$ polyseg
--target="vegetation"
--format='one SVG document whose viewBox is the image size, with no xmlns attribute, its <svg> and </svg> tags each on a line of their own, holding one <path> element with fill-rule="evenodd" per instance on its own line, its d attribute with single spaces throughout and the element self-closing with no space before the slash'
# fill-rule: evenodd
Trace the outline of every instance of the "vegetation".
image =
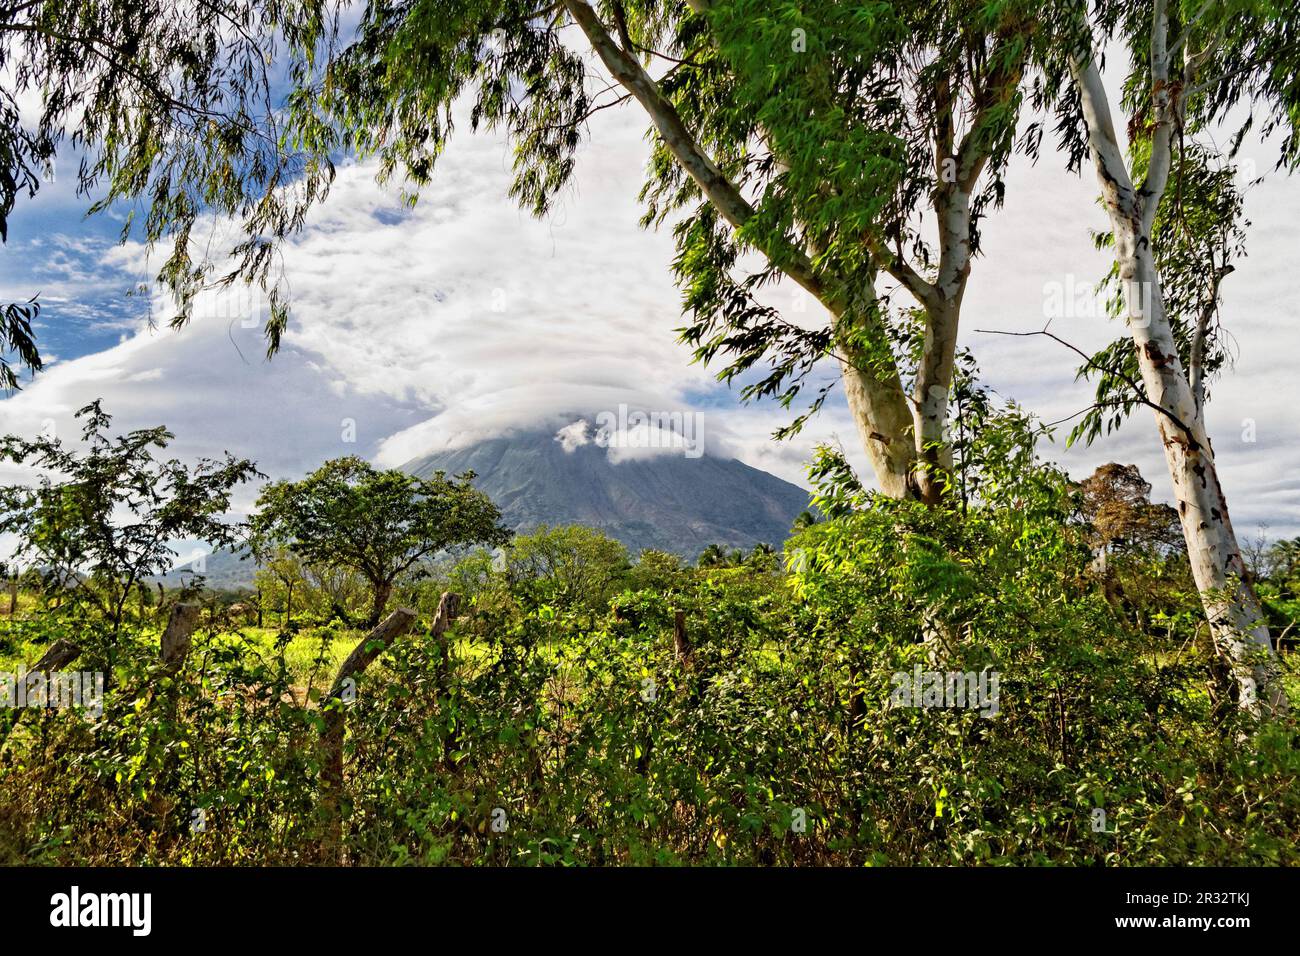
<svg viewBox="0 0 1300 956">
<path fill-rule="evenodd" d="M 418 573 L 432 554 L 474 544 L 499 545 L 508 538 L 508 532 L 499 526 L 500 514 L 488 498 L 472 487 L 473 472 L 450 480 L 440 473 L 426 480 L 395 471 L 378 471 L 358 457 L 331 460 L 300 482 L 274 482 L 262 491 L 250 529 L 255 553 L 266 554 L 269 547 L 282 546 L 311 567 L 345 569 L 363 578 L 371 586 L 372 600 L 367 623 L 373 627 L 381 617 L 399 577 Z"/>
<path fill-rule="evenodd" d="M 222 520 L 235 487 L 258 474 L 251 462 L 227 456 L 223 461 L 203 461 L 188 467 L 174 459 L 157 461 L 153 450 L 165 448 L 172 437 L 163 427 L 134 431 L 124 436 L 110 437 L 111 417 L 95 402 L 76 413 L 84 422 L 81 438 L 86 450 L 67 449 L 59 438 L 43 436 L 30 441 L 14 435 L 0 440 L 0 459 L 46 471 L 37 486 L 11 486 L 0 490 L 0 533 L 14 534 L 19 542 L 13 560 L 32 569 L 42 578 L 43 592 L 56 605 L 59 618 L 77 622 L 92 618 L 105 622 L 109 629 L 103 647 L 111 656 L 133 596 L 147 594 L 147 578 L 170 571 L 176 557 L 171 545 L 179 539 L 197 539 L 221 548 L 235 541 L 231 527 Z"/>
<path fill-rule="evenodd" d="M 694 568 L 676 556 L 648 551 L 631 563 L 621 546 L 586 528 L 546 528 L 398 578 L 394 595 L 417 611 L 417 629 L 385 645 L 348 700 L 324 698 L 347 648 L 366 639 L 344 620 L 372 609 L 368 586 L 322 598 L 295 554 L 279 554 L 299 594 L 280 626 L 259 628 L 219 610 L 235 598 L 213 595 L 182 666 L 161 665 L 157 643 L 168 609 L 142 605 L 118 621 L 92 602 L 76 624 L 116 650 L 102 713 L 42 708 L 21 724 L 9 716 L 0 757 L 0 859 L 13 863 L 198 864 L 319 862 L 337 826 L 339 860 L 357 864 L 460 863 L 583 864 L 1298 863 L 1300 753 L 1295 718 L 1281 715 L 1259 725 L 1232 702 L 1232 676 L 1208 635 L 1178 536 L 1134 469 L 1110 465 L 1079 485 L 1035 457 L 1036 425 L 1012 407 L 996 412 L 969 453 L 980 493 L 965 513 L 863 492 L 837 452 L 822 450 L 816 520 L 804 517 L 782 551 L 732 556 L 711 548 Z M 84 585 L 28 575 L 17 613 L 0 618 L 0 647 L 10 670 L 32 661 L 68 632 L 62 616 L 44 609 Z M 897 706 L 898 675 L 940 669 L 997 676 L 995 708 Z M 1296 623 L 1296 546 L 1275 546 L 1261 588 L 1272 612 Z M 322 800 L 326 715 L 340 706 L 346 718 L 342 799 Z M 447 631 L 429 627 L 444 590 L 463 596 L 462 614 Z"/>
<path fill-rule="evenodd" d="M 541 527 L 513 537 L 471 474 L 418 478 L 346 457 L 263 487 L 246 522 L 232 517 L 235 490 L 260 476 L 248 459 L 159 460 L 172 437 L 162 426 L 117 436 L 98 402 L 84 407 L 80 447 L 49 437 L 0 439 L 0 458 L 35 472 L 32 482 L 0 489 L 0 533 L 14 542 L 0 646 L 0 862 L 48 864 L 415 863 L 1203 864 L 1300 862 L 1300 741 L 1290 649 L 1300 620 L 1300 539 L 1243 550 L 1232 527 L 1205 420 L 1210 385 L 1231 363 L 1218 312 L 1221 285 L 1247 246 L 1235 155 L 1250 130 L 1282 133 L 1280 169 L 1300 163 L 1300 88 L 1295 6 L 1267 0 L 833 2 L 420 0 L 365 3 L 349 37 L 336 4 L 314 0 L 29 0 L 0 9 L 0 241 L 16 203 L 37 191 L 61 147 L 81 153 L 76 185 L 125 218 L 121 237 L 169 247 L 157 278 L 173 292 L 179 328 L 205 289 L 250 281 L 269 292 L 268 353 L 277 350 L 289 313 L 277 250 L 326 196 L 337 158 L 370 157 L 416 201 L 452 132 L 455 104 L 469 103 L 471 124 L 504 130 L 514 147 L 513 197 L 538 216 L 570 182 L 589 117 L 607 107 L 634 102 L 654 130 L 643 224 L 673 224 L 687 344 L 743 397 L 794 406 L 820 362 L 832 360 L 879 491 L 867 494 L 838 449 L 819 448 L 808 472 L 818 494 L 784 541 L 685 556 L 627 550 L 590 527 Z M 1097 389 L 1070 439 L 1095 440 L 1141 406 L 1153 412 L 1176 500 L 1160 505 L 1136 467 L 1112 463 L 1079 483 L 1037 457 L 1046 428 L 983 390 L 956 337 L 984 221 L 1003 201 L 1012 154 L 1037 158 L 1049 127 L 1069 167 L 1093 166 L 1110 229 L 1112 311 L 1127 331 L 1079 370 Z M 206 590 L 199 561 L 182 589 L 161 584 L 183 541 L 248 551 L 259 566 L 252 592 Z M 40 369 L 36 297 L 0 307 L 0 388 Z M 758 293 L 781 281 L 820 304 L 818 319 L 793 323 Z M 204 215 L 234 221 L 236 241 L 215 254 L 190 234 Z M 1127 49 L 1130 67 L 1112 105 L 1099 51 Z M 72 667 L 102 677 L 90 699 L 55 678 Z M 824 401 L 829 384 L 778 435 L 791 436 Z"/>
<path fill-rule="evenodd" d="M 139 200 L 146 243 L 170 240 L 171 253 L 157 276 L 177 300 L 173 326 L 185 324 L 202 289 L 257 281 L 269 292 L 268 351 L 277 350 L 289 313 L 275 253 L 328 191 L 337 155 L 379 157 L 381 180 L 401 174 L 415 202 L 453 130 L 453 103 L 469 101 L 472 126 L 505 130 L 514 145 L 513 198 L 539 216 L 571 180 L 587 119 L 598 109 L 634 101 L 655 130 L 655 151 L 642 195 L 647 226 L 675 219 L 676 273 L 690 323 L 682 332 L 702 362 L 725 356 L 724 381 L 767 366 L 740 394 L 792 404 L 820 359 L 836 358 L 850 411 L 882 492 L 937 505 L 957 486 L 950 403 L 958 390 L 957 337 L 963 298 L 980 244 L 980 223 L 1005 199 L 1005 167 L 1016 149 L 1036 158 L 1049 123 L 1070 168 L 1092 162 L 1110 221 L 1117 301 L 1130 335 L 1086 363 L 1099 391 L 1075 434 L 1092 438 L 1140 405 L 1155 412 L 1196 586 L 1217 641 L 1234 661 L 1245 707 L 1284 707 L 1260 604 L 1248 583 L 1205 422 L 1206 381 L 1225 364 L 1224 336 L 1213 334 L 1221 283 L 1246 243 L 1233 159 L 1251 127 L 1284 133 L 1280 168 L 1300 164 L 1300 93 L 1293 7 L 1270 0 L 1164 0 L 883 2 L 866 8 L 827 0 L 777 8 L 745 1 L 563 0 L 542 8 L 516 0 L 366 4 L 351 37 L 340 30 L 340 8 L 327 0 L 204 0 L 177 4 L 35 0 L 0 10 L 0 67 L 11 68 L 15 91 L 0 97 L 0 239 L 19 194 L 38 190 L 41 170 L 64 139 L 89 152 L 77 184 L 106 191 L 92 209 Z M 30 323 L 35 301 L 0 311 L 0 384 L 17 385 L 10 361 L 40 367 Z M 826 324 L 807 328 L 756 299 L 756 289 L 785 278 L 825 308 Z M 1118 142 L 1099 52 L 1110 44 L 1132 54 L 1120 101 L 1129 137 Z M 190 232 L 205 211 L 235 220 L 243 237 L 227 250 L 225 272 Z M 613 80 L 596 92 L 588 82 L 583 44 Z M 39 95 L 40 122 L 24 125 L 16 96 Z M 876 284 L 881 275 L 895 280 L 913 304 L 896 304 Z M 1218 126 L 1239 123 L 1226 153 L 1214 144 Z M 777 434 L 798 432 L 804 414 Z M 672 64 L 655 75 L 648 61 Z"/>
</svg>

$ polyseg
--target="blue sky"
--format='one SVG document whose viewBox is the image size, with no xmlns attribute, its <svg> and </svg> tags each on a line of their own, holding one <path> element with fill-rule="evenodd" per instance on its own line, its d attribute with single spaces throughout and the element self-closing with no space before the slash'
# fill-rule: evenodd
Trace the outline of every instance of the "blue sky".
<svg viewBox="0 0 1300 956">
<path fill-rule="evenodd" d="M 39 292 L 42 309 L 36 328 L 42 352 L 60 359 L 74 358 L 109 348 L 135 327 L 135 321 L 147 308 L 147 304 L 124 294 L 133 286 L 132 278 L 111 263 L 111 253 L 120 236 L 121 220 L 109 214 L 87 217 L 86 209 L 90 202 L 56 177 L 44 187 L 35 201 L 20 201 L 9 221 L 9 240 L 0 256 L 0 284 L 7 301 L 27 299 Z M 60 165 L 71 169 L 75 164 L 65 159 Z"/>
<path fill-rule="evenodd" d="M 798 482 L 814 443 L 837 437 L 866 472 L 839 392 L 797 440 L 778 445 L 767 437 L 791 416 L 775 405 L 745 407 L 691 358 L 672 330 L 683 323 L 670 273 L 671 237 L 638 229 L 636 194 L 647 154 L 644 119 L 630 107 L 597 115 L 573 186 L 547 221 L 532 220 L 506 198 L 511 158 L 508 145 L 496 136 L 458 134 L 416 209 L 404 210 L 396 190 L 377 187 L 372 166 L 345 164 L 329 199 L 284 253 L 294 312 L 283 352 L 269 364 L 263 357 L 257 301 L 248 297 L 200 302 L 195 322 L 182 332 L 148 328 L 149 300 L 124 295 L 151 271 L 143 248 L 116 244 L 120 221 L 111 214 L 84 219 L 87 202 L 62 178 L 18 208 L 0 259 L 0 293 L 12 300 L 41 292 L 40 344 L 55 361 L 37 380 L 0 404 L 0 425 L 9 431 L 35 429 L 50 421 L 70 435 L 72 411 L 100 396 L 123 428 L 167 423 L 183 457 L 232 451 L 255 458 L 271 476 L 299 474 L 328 457 L 355 452 L 387 465 L 513 427 L 554 426 L 626 403 L 647 409 L 701 409 L 708 447 Z M 1300 534 L 1300 393 L 1291 357 L 1300 352 L 1300 326 L 1294 320 L 1300 277 L 1294 263 L 1300 182 L 1273 175 L 1247 196 L 1249 257 L 1225 285 L 1223 316 L 1240 349 L 1237 365 L 1215 389 L 1209 421 L 1237 529 L 1245 537 L 1266 521 L 1272 536 Z M 1093 284 L 1109 265 L 1091 244 L 1091 232 L 1105 227 L 1092 174 L 1067 175 L 1062 157 L 1047 152 L 1037 164 L 1012 167 L 1005 206 L 985 224 L 984 255 L 973 265 L 961 339 L 976 352 L 987 384 L 1050 421 L 1086 406 L 1091 389 L 1073 381 L 1075 356 L 1048 340 L 981 335 L 975 329 L 1041 329 L 1050 289 Z M 1138 463 L 1161 497 L 1168 497 L 1168 481 L 1151 417 L 1140 411 L 1129 425 L 1092 448 L 1047 450 L 1079 477 L 1108 459 Z M 1118 332 L 1116 324 L 1085 312 L 1054 319 L 1053 329 L 1084 349 L 1098 348 Z M 1260 172 L 1270 167 L 1276 151 L 1261 144 L 1244 153 Z M 792 305 L 798 293 L 777 287 L 773 304 Z"/>
</svg>

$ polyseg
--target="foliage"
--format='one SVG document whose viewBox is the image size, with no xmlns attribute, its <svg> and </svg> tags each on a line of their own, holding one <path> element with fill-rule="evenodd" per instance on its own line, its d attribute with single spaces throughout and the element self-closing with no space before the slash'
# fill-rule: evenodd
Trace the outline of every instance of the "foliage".
<svg viewBox="0 0 1300 956">
<path fill-rule="evenodd" d="M 1245 735 L 1242 716 L 1217 695 L 1215 659 L 1189 590 L 1165 595 L 1170 620 L 1141 626 L 1098 588 L 1092 566 L 1097 543 L 1146 509 L 1144 485 L 1123 468 L 1104 509 L 1035 454 L 1040 429 L 1013 407 L 993 408 L 970 452 L 973 496 L 966 513 L 868 495 L 829 448 L 819 463 L 820 514 L 785 545 L 785 569 L 748 559 L 696 567 L 651 551 L 629 568 L 620 549 L 591 529 L 545 529 L 510 543 L 500 561 L 482 549 L 408 587 L 426 623 L 437 591 L 453 580 L 470 596 L 460 621 L 438 639 L 419 626 L 364 673 L 346 710 L 345 785 L 341 803 L 345 860 L 354 864 L 1108 864 L 1300 864 L 1300 758 L 1295 717 L 1279 717 Z M 129 621 L 102 718 L 43 710 L 0 744 L 0 859 L 18 863 L 215 864 L 316 862 L 331 819 L 321 799 L 320 696 L 342 643 L 359 639 L 341 620 L 261 638 L 214 621 L 199 637 L 184 669 L 169 675 L 156 665 L 156 628 Z M 916 668 L 998 675 L 997 714 L 984 707 L 900 707 L 891 690 Z M 13 646 L 62 619 L 37 612 L 0 625 Z M 1115 553 L 1142 554 L 1154 567 L 1180 558 L 1127 532 Z M 674 618 L 685 620 L 685 655 L 674 644 Z"/>
<path fill-rule="evenodd" d="M 631 66 L 661 64 L 645 91 L 658 130 L 643 196 L 647 226 L 673 219 L 689 344 L 748 397 L 793 402 L 824 356 L 921 393 L 925 361 L 956 402 L 949 494 L 937 508 L 867 493 L 838 448 L 820 448 L 809 472 L 819 494 L 783 549 L 706 547 L 692 568 L 667 553 L 628 554 L 595 528 L 544 528 L 511 540 L 472 476 L 415 478 L 345 457 L 263 490 L 252 526 L 264 607 L 284 607 L 280 633 L 263 634 L 215 612 L 179 670 L 156 661 L 159 626 L 137 585 L 170 565 L 176 539 L 231 545 L 236 531 L 224 518 L 233 488 L 256 474 L 249 461 L 157 462 L 171 436 L 159 427 L 110 440 L 108 415 L 88 405 L 82 454 L 51 438 L 3 440 L 0 456 L 54 472 L 35 487 L 0 488 L 0 532 L 13 532 L 50 609 L 28 594 L 0 626 L 0 654 L 24 662 L 57 639 L 77 638 L 110 679 L 103 713 L 5 713 L 0 751 L 0 861 L 20 863 L 211 864 L 315 862 L 337 824 L 348 863 L 705 864 L 1300 864 L 1298 718 L 1279 714 L 1256 727 L 1230 702 L 1169 512 L 1134 468 L 1111 464 L 1078 486 L 1037 456 L 1046 429 L 978 387 L 969 355 L 932 351 L 925 313 L 944 267 L 919 223 L 956 196 L 972 208 L 957 245 L 978 253 L 981 218 L 1000 203 L 1011 151 L 1037 154 L 1048 112 L 1074 167 L 1087 147 L 1068 59 L 1096 42 L 1151 47 L 1149 8 L 1106 0 L 1089 5 L 1097 36 L 1084 36 L 1080 5 L 988 0 L 863 4 L 568 2 L 543 9 L 509 0 L 365 4 L 356 36 L 341 45 L 332 4 L 244 0 L 175 4 L 35 1 L 1 11 L 0 239 L 18 195 L 33 192 L 60 142 L 85 152 L 77 185 L 104 192 L 93 208 L 140 201 L 146 242 L 173 243 L 160 277 L 176 295 L 180 325 L 205 287 L 250 279 L 271 288 L 270 350 L 278 344 L 286 313 L 271 271 L 277 249 L 327 189 L 337 155 L 378 155 L 382 178 L 405 177 L 414 203 L 452 131 L 453 103 L 468 100 L 472 125 L 505 129 L 515 147 L 514 199 L 540 216 L 570 181 L 588 117 L 620 101 L 588 88 L 587 63 L 563 31 L 587 15 Z M 1230 359 L 1217 317 L 1218 284 L 1245 250 L 1234 160 L 1249 123 L 1283 131 L 1282 166 L 1300 161 L 1294 9 L 1270 0 L 1170 3 L 1176 71 L 1195 56 L 1170 189 L 1151 232 L 1177 345 L 1199 396 Z M 347 771 L 339 805 L 324 798 L 321 692 L 343 647 L 365 638 L 353 625 L 365 580 L 374 625 L 397 590 L 421 620 L 330 706 L 345 713 Z M 1132 349 L 1117 342 L 1089 360 L 1098 398 L 1071 437 L 1097 438 L 1143 400 Z M 933 670 L 996 681 L 992 707 L 899 703 L 900 678 Z M 1259 587 L 1272 624 L 1288 635 L 1300 619 L 1296 542 L 1278 543 Z M 17 387 L 9 360 L 36 369 L 35 299 L 0 312 L 0 386 Z M 1139 69 L 1124 87 L 1131 161 L 1140 174 L 1152 153 L 1151 88 Z M 205 212 L 236 216 L 243 235 L 223 276 L 190 237 Z M 829 308 L 831 323 L 793 324 L 759 296 L 785 274 Z M 466 597 L 462 620 L 437 637 L 426 627 L 445 586 Z M 1245 103 L 1253 108 L 1223 155 L 1196 140 Z M 925 307 L 910 310 L 876 294 L 884 270 Z M 24 127 L 16 104 L 26 94 L 41 101 L 36 129 Z M 948 304 L 960 301 L 966 268 L 950 277 Z M 707 161 L 687 169 L 684 142 Z M 1037 115 L 1017 124 L 1025 96 Z"/>
<path fill-rule="evenodd" d="M 277 611 L 281 616 L 282 627 L 290 627 L 296 596 L 299 607 L 306 602 L 305 596 L 309 586 L 302 560 L 285 548 L 277 548 L 272 552 L 263 554 L 254 578 L 257 594 L 263 611 Z"/>
<path fill-rule="evenodd" d="M 500 513 L 487 496 L 472 487 L 473 472 L 449 480 L 442 472 L 422 479 L 394 470 L 378 470 L 356 456 L 331 460 L 300 481 L 278 481 L 264 487 L 257 501 L 257 511 L 250 521 L 255 551 L 264 554 L 282 544 L 310 566 L 345 568 L 363 577 L 373 589 L 369 623 L 373 626 L 382 614 L 396 581 L 403 576 L 427 573 L 424 563 L 439 552 L 475 544 L 502 545 L 509 533 L 499 525 Z"/>
<path fill-rule="evenodd" d="M 235 488 L 258 474 L 252 462 L 228 455 L 222 460 L 203 459 L 189 466 L 175 459 L 157 460 L 154 451 L 165 449 L 174 436 L 161 426 L 110 438 L 111 416 L 96 402 L 81 409 L 83 451 L 66 447 L 59 438 L 44 434 L 32 440 L 13 435 L 0 439 L 0 459 L 42 470 L 37 486 L 15 485 L 0 488 L 0 532 L 17 536 L 16 559 L 41 573 L 46 594 L 73 612 L 90 608 L 108 622 L 114 635 L 120 628 L 127 603 L 135 589 L 150 576 L 167 573 L 175 562 L 174 542 L 187 539 L 203 541 L 214 547 L 230 546 L 237 540 L 239 529 L 224 518 Z"/>
<path fill-rule="evenodd" d="M 594 530 L 578 525 L 553 528 L 543 526 L 528 534 L 517 535 L 504 550 L 504 573 L 506 582 L 515 593 L 529 594 L 535 602 L 553 604 L 558 608 L 599 610 L 604 608 L 620 583 L 625 579 L 630 566 L 624 545 Z"/>
<path fill-rule="evenodd" d="M 40 712 L 38 733 L 22 727 L 10 734 L 0 761 L 0 786 L 6 793 L 0 813 L 0 861 L 50 865 L 72 859 L 84 864 L 166 862 L 183 866 L 226 862 L 295 863 L 314 832 L 315 725 L 310 711 L 294 705 L 281 643 L 278 656 L 268 662 L 241 636 L 208 632 L 196 636 L 190 667 L 175 676 L 159 671 L 156 645 L 137 632 L 122 644 L 115 670 L 118 686 L 105 695 L 102 716 L 76 710 Z"/>
<path fill-rule="evenodd" d="M 26 303 L 8 303 L 0 307 L 0 388 L 10 392 L 19 388 L 17 378 L 8 360 L 11 353 L 23 365 L 35 372 L 41 370 L 43 365 L 35 340 L 32 324 L 39 314 L 40 306 L 34 297 Z"/>
<path fill-rule="evenodd" d="M 271 315 L 265 329 L 271 351 L 277 347 L 287 319 L 287 300 L 274 270 L 276 246 L 300 227 L 307 207 L 325 196 L 335 171 L 329 155 L 291 148 L 284 132 L 273 67 L 289 49 L 305 50 L 332 22 L 328 4 L 290 0 L 97 0 L 85 3 L 33 0 L 0 8 L 0 68 L 7 78 L 0 96 L 0 240 L 7 239 L 8 218 L 22 193 L 32 197 L 53 174 L 56 157 L 79 160 L 73 178 L 80 193 L 95 195 L 92 211 L 121 210 L 123 240 L 134 236 L 169 247 L 157 279 L 174 293 L 177 309 L 171 325 L 187 322 L 200 291 L 238 281 L 260 283 L 270 291 Z M 201 216 L 211 212 L 236 219 L 241 231 L 222 273 L 208 241 L 193 234 Z M 7 311 L 0 329 L 17 346 L 19 327 Z M 22 346 L 18 358 L 38 369 L 34 346 Z M 20 103 L 35 103 L 35 122 L 26 122 Z M 0 385 L 8 378 L 8 366 L 0 361 Z"/>
</svg>

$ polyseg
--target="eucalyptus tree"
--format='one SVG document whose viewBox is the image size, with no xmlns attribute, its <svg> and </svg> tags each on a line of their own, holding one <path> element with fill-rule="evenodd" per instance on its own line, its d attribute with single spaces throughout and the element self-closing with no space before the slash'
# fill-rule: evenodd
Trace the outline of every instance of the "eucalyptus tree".
<svg viewBox="0 0 1300 956">
<path fill-rule="evenodd" d="M 1294 7 L 1265 0 L 1228 0 L 1224 2 L 1151 0 L 1144 2 L 1069 4 L 1075 30 L 1060 46 L 1072 85 L 1063 126 L 1075 163 L 1089 156 L 1098 175 L 1131 348 L 1113 347 L 1089 365 L 1101 370 L 1099 405 L 1123 414 L 1140 404 L 1152 407 L 1168 466 L 1191 567 L 1216 642 L 1233 664 L 1242 706 L 1258 710 L 1258 694 L 1271 706 L 1285 706 L 1269 632 L 1259 600 L 1252 590 L 1230 518 L 1205 421 L 1205 382 L 1222 358 L 1212 335 L 1220 284 L 1240 250 L 1240 200 L 1228 171 L 1195 140 L 1246 108 L 1246 124 L 1238 129 L 1234 144 L 1256 123 L 1264 135 L 1278 129 L 1285 133 L 1280 164 L 1292 169 L 1300 160 L 1300 50 L 1294 42 L 1300 16 Z M 1127 120 L 1128 153 L 1117 132 L 1097 46 L 1113 37 L 1127 42 L 1134 64 L 1119 102 Z M 1102 427 L 1104 413 L 1097 410 L 1084 428 L 1092 436 Z"/>
<path fill-rule="evenodd" d="M 507 128 L 515 144 L 514 198 L 541 215 L 570 179 L 586 123 L 594 111 L 635 99 L 658 136 L 644 194 L 649 225 L 676 216 L 677 270 L 692 323 L 684 332 L 702 360 L 729 358 L 720 376 L 732 382 L 765 363 L 768 370 L 743 386 L 742 396 L 794 401 L 819 359 L 834 356 L 864 449 L 886 494 L 938 501 L 952 456 L 944 435 L 960 304 L 986 208 L 1002 196 L 1002 171 L 1013 145 L 1022 76 L 1039 19 L 1033 4 L 1019 0 L 954 0 L 933 4 L 815 0 L 798 8 L 741 0 L 559 2 L 543 5 L 512 0 L 380 0 L 363 4 L 356 36 L 342 44 L 338 6 L 328 0 L 103 0 L 77 5 L 37 0 L 0 11 L 0 56 L 17 78 L 2 118 L 8 177 L 0 202 L 4 216 L 65 139 L 85 153 L 78 185 L 99 194 L 96 210 L 121 201 L 142 205 L 144 238 L 172 244 L 159 276 L 177 295 L 176 325 L 187 320 L 195 294 L 211 282 L 258 281 L 270 291 L 269 349 L 274 352 L 287 319 L 274 252 L 327 190 L 336 154 L 379 153 L 384 177 L 399 171 L 418 188 L 426 181 L 453 126 L 452 103 L 469 98 L 472 124 Z M 756 301 L 755 290 L 784 276 L 827 308 L 830 320 L 807 327 Z M 236 217 L 242 232 L 226 258 L 201 255 L 191 233 L 207 212 Z M 875 294 L 881 272 L 896 279 L 919 305 L 920 321 Z M 34 130 L 21 123 L 16 96 L 35 94 L 43 105 Z M 605 91 L 594 91 L 584 51 L 593 51 L 613 81 Z M 9 339 L 26 346 L 22 322 L 7 320 Z M 278 81 L 291 91 L 286 111 L 273 96 Z M 765 265 L 741 276 L 748 253 Z"/>
<path fill-rule="evenodd" d="M 540 216 L 570 179 L 587 122 L 596 111 L 634 100 L 649 118 L 656 139 L 643 197 L 646 226 L 675 218 L 676 272 L 692 322 L 683 332 L 701 360 L 729 359 L 720 376 L 731 382 L 766 364 L 741 390 L 745 400 L 769 395 L 791 405 L 818 361 L 831 355 L 841 363 L 847 400 L 881 488 L 889 495 L 938 501 L 951 460 L 944 434 L 961 302 L 985 211 L 1002 197 L 1002 173 L 1014 144 L 1022 78 L 1037 24 L 1033 3 L 962 0 L 933 4 L 879 2 L 866 7 L 827 0 L 775 7 L 752 0 L 558 2 L 542 6 L 517 0 L 367 2 L 355 40 L 302 73 L 290 107 L 297 145 L 316 151 L 379 154 L 383 178 L 400 172 L 419 192 L 454 126 L 453 104 L 467 99 L 471 125 L 506 129 L 515 144 L 513 198 Z M 824 305 L 830 320 L 808 326 L 757 300 L 757 290 L 784 277 Z M 879 300 L 875 286 L 881 272 L 896 278 L 920 306 L 920 322 Z M 593 52 L 610 80 L 594 90 L 586 60 Z M 779 434 L 795 432 L 827 396 L 824 385 L 807 411 Z M 937 240 L 925 242 L 927 215 Z M 309 50 L 329 45 L 313 36 Z"/>
<path fill-rule="evenodd" d="M 174 325 L 183 324 L 191 314 L 195 296 L 207 286 L 238 281 L 261 282 L 269 292 L 270 318 L 265 331 L 274 349 L 288 316 L 274 256 L 275 245 L 299 227 L 308 206 L 325 195 L 334 170 L 327 155 L 285 149 L 277 106 L 275 63 L 281 55 L 321 32 L 325 8 L 320 3 L 275 0 L 0 0 L 0 203 L 0 241 L 7 241 L 9 220 L 17 202 L 35 195 L 56 172 L 93 199 L 92 212 L 113 208 L 123 212 L 122 234 L 168 247 L 157 277 L 175 295 Z M 6 304 L 0 312 L 0 387 L 17 387 L 14 365 L 40 370 L 41 362 L 31 325 L 37 310 L 34 302 Z M 241 228 L 224 255 L 208 255 L 213 237 L 196 232 L 207 212 L 236 218 Z"/>
<path fill-rule="evenodd" d="M 1036 35 L 1035 8 L 1022 4 L 970 2 L 858 6 L 829 1 L 771 11 L 762 3 L 690 1 L 691 9 L 706 18 L 721 57 L 732 74 L 720 96 L 696 73 L 690 106 L 732 168 L 759 170 L 752 183 L 782 222 L 787 219 L 848 308 L 823 295 L 822 300 L 835 319 L 830 340 L 843 364 L 845 393 L 883 489 L 937 503 L 950 484 L 953 448 L 946 434 L 961 306 L 973 259 L 979 252 L 979 223 L 989 207 L 1000 203 L 1022 97 L 1022 81 Z M 715 229 L 707 211 L 697 208 L 678 234 L 686 239 L 678 270 L 688 288 L 712 293 L 688 298 L 696 320 L 688 332 L 706 359 L 721 349 L 734 356 L 725 376 L 743 373 L 763 358 L 764 337 L 781 345 L 787 362 L 749 389 L 750 393 L 779 393 L 791 359 L 800 355 L 778 317 L 757 307 L 736 308 L 748 299 L 745 284 L 726 281 L 740 243 Z M 878 304 L 864 288 L 880 271 L 909 292 L 916 309 L 900 309 L 887 294 Z M 881 344 L 880 311 L 893 311 L 893 354 Z M 1034 153 L 1038 141 L 1033 126 L 1020 145 Z M 658 197 L 681 179 L 659 175 Z"/>
</svg>

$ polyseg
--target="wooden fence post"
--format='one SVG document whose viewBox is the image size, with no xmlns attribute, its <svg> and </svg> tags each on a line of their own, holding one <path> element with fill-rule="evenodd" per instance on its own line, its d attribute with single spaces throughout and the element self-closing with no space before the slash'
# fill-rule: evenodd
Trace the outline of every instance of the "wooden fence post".
<svg viewBox="0 0 1300 956">
<path fill-rule="evenodd" d="M 364 671 L 379 653 L 410 629 L 416 618 L 415 612 L 407 608 L 399 608 L 363 637 L 339 668 L 330 691 L 319 703 L 324 719 L 320 737 L 322 763 L 320 783 L 320 797 L 325 827 L 319 851 L 321 863 L 336 864 L 341 863 L 342 841 L 342 820 L 340 804 L 344 787 L 344 766 L 343 751 L 346 728 L 346 715 L 344 697 L 348 682 Z"/>
<path fill-rule="evenodd" d="M 341 804 L 344 786 L 344 743 L 346 731 L 346 712 L 344 708 L 344 696 L 349 680 L 354 681 L 382 653 L 389 648 L 412 627 L 417 617 L 416 612 L 408 608 L 398 608 L 360 640 L 339 668 L 330 691 L 321 701 L 324 723 L 320 737 L 322 761 L 321 780 L 321 805 L 325 821 L 325 829 L 320 848 L 321 863 L 337 864 L 342 862 L 342 827 Z M 459 612 L 460 596 L 446 591 L 441 597 L 431 632 L 432 636 L 438 637 L 444 634 Z"/>
<path fill-rule="evenodd" d="M 162 634 L 160 644 L 160 660 L 169 672 L 176 672 L 182 667 L 191 647 L 191 637 L 198 624 L 201 607 L 195 604 L 178 604 L 173 607 L 167 624 Z"/>
<path fill-rule="evenodd" d="M 29 673 L 57 671 L 74 661 L 81 654 L 81 647 L 73 642 L 65 639 L 60 639 L 48 647 L 44 655 L 29 669 Z"/>
<path fill-rule="evenodd" d="M 22 689 L 24 697 L 30 686 L 26 684 L 33 673 L 45 673 L 48 686 L 50 672 L 59 671 L 71 663 L 81 654 L 82 648 L 74 642 L 64 639 L 60 639 L 51 644 L 40 658 L 21 678 L 25 685 Z M 12 734 L 29 710 L 25 708 L 14 711 L 12 717 L 0 738 L 0 750 L 4 747 Z"/>
</svg>

